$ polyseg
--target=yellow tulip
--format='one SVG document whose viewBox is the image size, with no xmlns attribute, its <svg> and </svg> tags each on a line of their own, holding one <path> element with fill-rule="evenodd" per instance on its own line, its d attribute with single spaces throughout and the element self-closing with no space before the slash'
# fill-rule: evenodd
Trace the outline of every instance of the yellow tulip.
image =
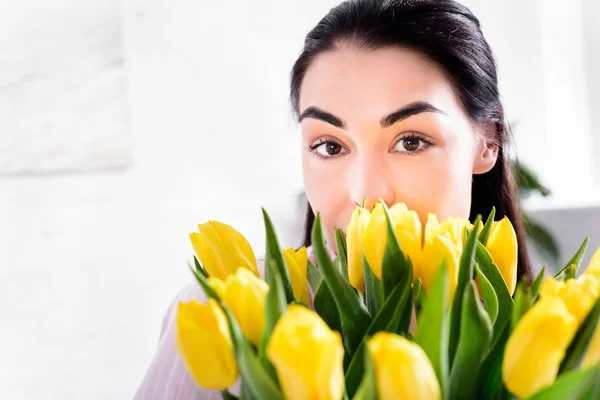
<svg viewBox="0 0 600 400">
<path fill-rule="evenodd" d="M 364 280 L 363 253 L 374 275 L 382 279 L 382 266 L 387 240 L 387 223 L 382 203 L 377 203 L 372 212 L 366 209 L 360 208 L 355 209 L 347 230 L 347 237 L 349 280 L 353 287 L 364 292 Z M 416 211 L 408 210 L 405 203 L 397 203 L 388 210 L 396 236 L 402 250 L 411 261 L 413 269 L 413 282 L 418 278 L 418 269 L 420 264 L 422 241 L 421 224 Z"/>
<path fill-rule="evenodd" d="M 382 400 L 403 399 L 412 399 L 435 400 L 441 398 L 441 390 L 434 370 L 425 352 L 416 344 L 398 335 L 385 332 L 378 332 L 368 343 L 368 347 L 374 366 L 378 399 Z"/>
<path fill-rule="evenodd" d="M 217 293 L 221 299 L 224 297 L 225 290 L 226 286 L 224 281 L 219 278 L 214 277 L 210 275 L 207 279 L 207 280 L 209 284 Z"/>
<path fill-rule="evenodd" d="M 209 277 L 208 282 L 219 295 L 224 304 L 230 309 L 239 324 L 241 329 L 244 334 L 254 345 L 258 346 L 262 338 L 265 322 L 265 303 L 268 290 L 268 286 L 262 279 L 258 278 L 251 272 L 244 268 L 239 268 L 235 274 L 228 276 L 225 282 L 217 278 Z"/>
<path fill-rule="evenodd" d="M 348 264 L 348 276 L 350 284 L 355 288 L 361 291 L 365 291 L 364 271 L 363 260 L 363 240 L 370 218 L 370 210 L 358 207 L 353 212 L 352 217 L 348 225 L 346 232 L 346 237 Z"/>
<path fill-rule="evenodd" d="M 202 304 L 194 300 L 188 303 L 178 303 L 176 319 L 176 346 L 188 371 L 196 383 L 205 389 L 222 390 L 232 385 L 238 377 L 238 370 L 226 316 L 218 303 L 213 299 L 209 299 L 207 304 Z"/>
<path fill-rule="evenodd" d="M 596 327 L 594 334 L 584 357 L 582 361 L 581 368 L 584 369 L 590 367 L 599 363 L 600 361 L 600 323 Z"/>
<path fill-rule="evenodd" d="M 529 310 L 525 314 L 517 324 L 505 347 L 502 369 L 503 381 L 510 392 L 520 397 L 528 397 L 544 387 L 553 383 L 556 378 L 559 366 L 577 328 L 577 321 L 569 312 L 564 302 L 559 297 L 540 297 L 539 301 Z"/>
<path fill-rule="evenodd" d="M 511 295 L 515 292 L 517 277 L 518 247 L 517 239 L 515 231 L 509 219 L 505 216 L 502 220 L 493 222 L 487 242 L 486 247 L 502 275 Z"/>
<path fill-rule="evenodd" d="M 342 399 L 344 392 L 343 356 L 344 352 L 340 334 L 331 330 L 317 314 L 302 305 L 291 304 L 277 323 L 272 334 L 267 350 L 268 358 L 274 366 L 286 399 L 291 400 L 317 399 L 322 400 L 337 400 Z"/>
<path fill-rule="evenodd" d="M 415 210 L 408 210 L 404 203 L 400 203 L 391 207 L 389 211 L 390 215 L 398 241 L 404 253 L 411 260 L 412 268 L 412 277 L 414 282 L 418 279 L 420 271 L 423 238 L 422 237 L 422 228 L 420 220 Z"/>
<path fill-rule="evenodd" d="M 443 261 L 446 263 L 448 279 L 448 297 L 452 300 L 457 284 L 460 261 L 460 257 L 463 249 L 463 234 L 464 228 L 470 225 L 469 221 L 458 218 L 450 218 L 440 224 L 434 214 L 429 214 L 426 230 L 425 239 L 420 270 L 421 278 L 425 292 L 427 293 L 431 287 L 436 276 L 437 272 Z"/>
<path fill-rule="evenodd" d="M 288 270 L 294 295 L 295 298 L 307 306 L 309 302 L 307 275 L 308 257 L 306 248 L 302 247 L 297 252 L 292 248 L 285 249 L 283 253 Z"/>
<path fill-rule="evenodd" d="M 224 279 L 241 267 L 248 269 L 258 276 L 258 272 L 256 260 L 254 253 L 249 243 L 242 234 L 229 225 L 216 221 L 210 221 L 198 226 L 199 232 L 190 233 L 190 238 L 194 249 L 200 261 L 210 276 Z"/>
<path fill-rule="evenodd" d="M 550 278 L 544 281 L 540 289 L 540 297 L 559 297 L 565 304 L 568 310 L 577 320 L 577 324 L 581 324 L 593 306 L 600 293 L 600 284 L 597 278 L 592 275 L 581 275 L 579 278 L 562 281 Z"/>
<path fill-rule="evenodd" d="M 418 268 L 420 257 L 422 243 L 421 228 L 421 224 L 416 212 L 412 210 L 408 210 L 406 204 L 402 203 L 398 203 L 390 208 L 389 212 L 399 244 L 405 254 L 411 259 L 413 266 L 413 277 L 415 281 L 418 276 Z M 387 223 L 385 215 L 385 211 L 381 203 L 377 203 L 371 214 L 370 220 L 363 238 L 363 247 L 365 256 L 374 274 L 381 280 L 382 275 L 382 265 L 387 239 Z"/>
</svg>

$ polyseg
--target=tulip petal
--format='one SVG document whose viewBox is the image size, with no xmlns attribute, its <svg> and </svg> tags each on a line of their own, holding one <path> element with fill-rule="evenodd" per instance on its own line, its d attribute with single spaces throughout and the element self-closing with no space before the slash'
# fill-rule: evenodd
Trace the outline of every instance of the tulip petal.
<svg viewBox="0 0 600 400">
<path fill-rule="evenodd" d="M 517 275 L 518 247 L 516 234 L 512 225 L 506 216 L 500 221 L 493 223 L 489 237 L 485 246 L 488 250 L 499 270 L 504 278 L 510 293 L 513 294 L 516 287 Z"/>
<path fill-rule="evenodd" d="M 542 388 L 553 383 L 557 375 L 560 363 L 563 358 L 567 347 L 577 327 L 575 318 L 568 311 L 563 301 L 555 297 L 544 298 L 542 297 L 519 321 L 508 341 L 505 348 L 502 370 L 503 381 L 508 389 L 514 394 L 520 397 L 528 397 Z"/>
<path fill-rule="evenodd" d="M 206 305 L 200 303 L 194 300 L 188 303 L 179 303 L 177 310 L 176 323 L 176 346 L 188 371 L 197 384 L 207 389 L 222 390 L 232 385 L 238 377 L 238 371 L 228 326 L 225 316 L 217 302 L 213 299 L 209 299 Z"/>
<path fill-rule="evenodd" d="M 435 400 L 441 398 L 441 391 L 434 371 L 424 351 L 416 344 L 398 335 L 385 332 L 379 332 L 368 342 L 368 348 L 374 365 L 378 398 L 382 400 L 403 399 L 428 399 Z"/>
</svg>

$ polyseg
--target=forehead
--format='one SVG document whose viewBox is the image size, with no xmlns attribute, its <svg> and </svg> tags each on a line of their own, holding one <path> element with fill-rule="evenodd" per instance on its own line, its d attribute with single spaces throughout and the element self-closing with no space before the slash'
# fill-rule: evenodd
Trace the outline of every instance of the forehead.
<svg viewBox="0 0 600 400">
<path fill-rule="evenodd" d="M 354 116 L 358 116 L 378 118 L 396 108 L 415 101 L 427 101 L 446 112 L 459 111 L 460 107 L 448 79 L 441 68 L 417 52 L 399 47 L 387 47 L 374 50 L 360 49 L 353 45 L 345 44 L 332 51 L 320 54 L 316 57 L 308 68 L 300 88 L 299 106 L 301 112 L 309 106 L 317 106 L 342 117 L 350 119 Z"/>
</svg>

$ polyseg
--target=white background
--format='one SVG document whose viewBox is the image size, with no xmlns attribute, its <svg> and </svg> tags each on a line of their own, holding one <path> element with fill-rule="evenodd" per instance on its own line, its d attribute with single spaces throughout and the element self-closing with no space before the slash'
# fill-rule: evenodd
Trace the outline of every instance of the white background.
<svg viewBox="0 0 600 400">
<path fill-rule="evenodd" d="M 32 21 L 64 33 L 64 42 L 57 35 L 55 61 L 68 56 L 74 36 L 89 34 L 87 26 L 96 26 L 95 15 L 103 15 L 117 34 L 111 51 L 123 53 L 126 84 L 120 95 L 127 96 L 116 112 L 126 118 L 109 133 L 97 128 L 99 123 L 90 123 L 89 132 L 72 123 L 82 118 L 77 103 L 50 115 L 55 126 L 51 137 L 36 129 L 22 130 L 31 108 L 22 106 L 20 119 L 0 134 L 0 239 L 0 399 L 131 399 L 153 355 L 163 314 L 172 298 L 191 279 L 185 264 L 193 253 L 187 235 L 208 218 L 231 223 L 249 238 L 257 253 L 263 253 L 264 243 L 260 207 L 264 206 L 275 218 L 284 246 L 298 245 L 300 217 L 298 198 L 301 188 L 299 135 L 288 106 L 289 71 L 301 48 L 304 36 L 337 1 L 327 0 L 232 1 L 178 0 L 77 1 L 31 0 L 16 2 L 0 1 L 0 14 L 13 21 Z M 597 191 L 600 173 L 600 124 L 592 117 L 600 112 L 600 80 L 592 73 L 600 68 L 599 33 L 594 17 L 600 10 L 595 1 L 486 1 L 467 1 L 479 17 L 498 58 L 503 97 L 509 118 L 519 122 L 515 132 L 518 154 L 557 194 L 549 200 L 531 199 L 528 205 L 549 224 L 567 252 L 571 252 L 585 234 L 592 236 L 592 245 L 600 245 L 600 211 Z M 0 27 L 0 85 L 9 81 L 6 72 L 10 65 L 11 82 L 24 76 L 34 65 L 18 51 L 25 34 L 17 22 Z M 28 148 L 27 142 L 58 143 L 51 152 Z M 106 115 L 105 107 L 115 107 L 116 102 L 103 101 L 94 104 L 95 115 Z M 42 56 L 34 66 L 43 73 L 53 73 L 56 63 L 46 65 Z M 4 89 L 0 86 L 0 104 L 15 104 Z M 104 97 L 100 84 L 98 96 L 88 91 L 82 102 Z M 43 39 L 44 29 L 31 29 Z M 17 174 L 19 167 L 36 171 Z M 64 23 L 76 31 L 55 27 Z M 50 4 L 61 8 L 49 13 Z M 65 23 L 88 19 L 90 23 Z M 98 54 L 88 54 L 97 63 Z"/>
</svg>

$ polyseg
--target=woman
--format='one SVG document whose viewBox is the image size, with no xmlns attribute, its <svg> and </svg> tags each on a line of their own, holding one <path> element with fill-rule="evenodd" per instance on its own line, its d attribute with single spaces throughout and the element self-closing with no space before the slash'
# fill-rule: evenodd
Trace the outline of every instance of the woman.
<svg viewBox="0 0 600 400">
<path fill-rule="evenodd" d="M 442 218 L 456 216 L 473 219 L 477 214 L 488 215 L 492 207 L 496 206 L 497 218 L 508 217 L 515 228 L 519 244 L 519 277 L 530 275 L 522 224 L 518 210 L 518 200 L 507 156 L 508 132 L 498 91 L 496 68 L 491 51 L 480 29 L 478 21 L 466 7 L 449 0 L 418 0 L 405 1 L 356 0 L 344 2 L 330 11 L 307 36 L 303 50 L 292 70 L 291 101 L 302 130 L 302 160 L 304 183 L 309 204 L 304 245 L 309 246 L 314 212 L 320 212 L 328 243 L 334 243 L 333 234 L 336 228 L 345 228 L 357 203 L 372 208 L 380 198 L 390 205 L 403 201 L 417 212 L 423 224 L 430 211 Z M 178 302 L 204 298 L 202 290 L 194 282 L 177 296 L 164 319 L 158 351 L 135 398 L 216 399 L 221 395 L 198 388 L 188 374 L 177 353 L 174 337 L 174 307 Z"/>
</svg>

